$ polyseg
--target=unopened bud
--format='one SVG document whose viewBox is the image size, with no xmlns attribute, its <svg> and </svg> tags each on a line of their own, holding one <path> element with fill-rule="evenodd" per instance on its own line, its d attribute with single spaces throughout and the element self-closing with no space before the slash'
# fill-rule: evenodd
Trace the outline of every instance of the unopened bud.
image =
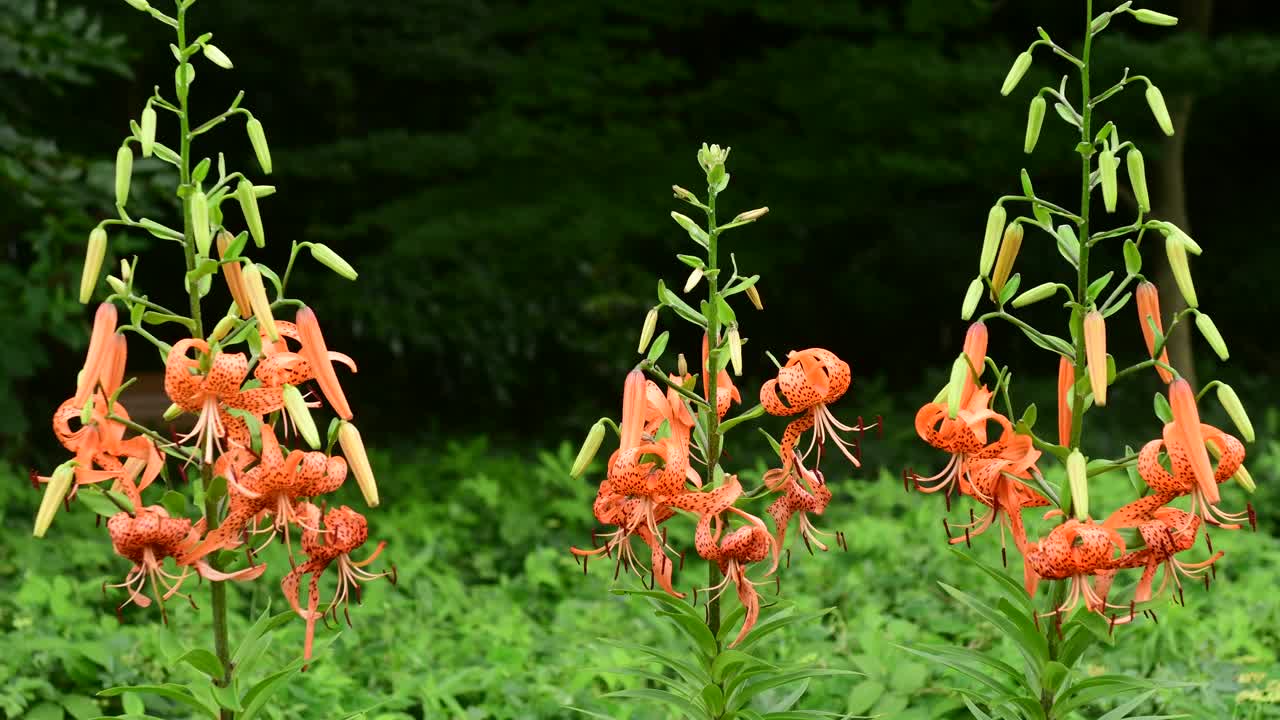
<svg viewBox="0 0 1280 720">
<path fill-rule="evenodd" d="M 117 277 L 108 275 L 105 280 L 114 293 L 123 296 L 127 296 L 129 292 L 127 285 Z"/>
<path fill-rule="evenodd" d="M 1251 494 L 1256 491 L 1256 484 L 1254 480 L 1244 464 L 1241 464 L 1232 478 L 1247 492 Z"/>
<path fill-rule="evenodd" d="M 1107 398 L 1107 367 L 1105 318 L 1096 310 L 1092 310 L 1084 317 L 1083 325 L 1088 374 L 1096 406 L 1105 406 Z"/>
<path fill-rule="evenodd" d="M 1196 326 L 1206 341 L 1222 361 L 1229 360 L 1229 352 L 1224 339 L 1210 316 L 1205 313 L 1198 313 L 1195 322 Z"/>
<path fill-rule="evenodd" d="M 295 386 L 288 384 L 283 384 L 283 391 L 284 407 L 301 436 L 312 449 L 320 449 L 319 437 L 317 429 L 306 402 L 301 393 Z"/>
<path fill-rule="evenodd" d="M 1190 270 L 1186 246 L 1179 238 L 1171 234 L 1166 237 L 1166 253 L 1169 265 L 1179 289 L 1187 305 L 1193 308 L 1198 307 L 1198 300 Z"/>
<path fill-rule="evenodd" d="M 279 342 L 279 336 L 260 271 L 255 264 L 249 263 L 243 267 L 242 274 L 247 298 L 260 327 L 265 331 L 272 342 Z"/>
<path fill-rule="evenodd" d="M 358 273 L 350 264 L 337 253 L 327 246 L 319 243 L 310 243 L 309 249 L 313 258 L 337 274 L 345 279 L 353 281 L 357 279 Z"/>
<path fill-rule="evenodd" d="M 1017 56 L 1006 77 L 1001 88 L 1000 92 L 1002 96 L 1008 96 L 1016 87 L 1029 68 L 1032 63 L 1032 56 L 1030 52 L 1024 51 Z"/>
<path fill-rule="evenodd" d="M 983 286 L 982 278 L 979 277 L 974 279 L 969 286 L 963 301 L 961 311 L 961 318 L 966 321 L 970 320 L 981 297 Z"/>
<path fill-rule="evenodd" d="M 734 324 L 729 327 L 728 334 L 728 339 L 730 354 L 730 361 L 734 376 L 741 376 L 743 360 L 742 353 L 742 342 L 739 331 L 738 326 Z"/>
<path fill-rule="evenodd" d="M 203 47 L 203 54 L 209 61 L 221 68 L 226 69 L 233 69 L 233 64 L 229 57 L 220 49 L 213 45 L 206 43 Z"/>
<path fill-rule="evenodd" d="M 222 272 L 239 313 L 242 318 L 248 318 L 252 313 L 252 305 L 245 288 L 242 266 L 238 261 L 221 265 Z M 217 244 L 220 258 L 226 259 L 229 247 L 235 238 L 228 232 L 224 230 L 217 235 Z"/>
<path fill-rule="evenodd" d="M 133 268 L 130 264 L 127 259 L 122 258 L 120 261 L 121 268 L 120 275 L 121 280 L 128 284 L 131 281 L 133 272 Z"/>
<path fill-rule="evenodd" d="M 991 280 L 993 293 L 993 299 L 998 298 L 1001 291 L 1008 280 L 1021 246 L 1024 235 L 1024 230 L 1019 222 L 1014 221 L 1007 226 L 1002 240 Z"/>
<path fill-rule="evenodd" d="M 150 10 L 150 6 L 147 0 L 125 0 L 125 2 L 138 11 L 146 12 Z"/>
<path fill-rule="evenodd" d="M 92 422 L 95 406 L 94 400 L 91 396 L 82 408 L 79 419 L 82 425 L 87 425 Z"/>
<path fill-rule="evenodd" d="M 166 422 L 171 422 L 181 416 L 184 412 L 183 408 L 175 403 L 173 403 L 163 412 L 162 419 Z"/>
<path fill-rule="evenodd" d="M 1162 93 L 1158 87 L 1152 84 L 1149 84 L 1145 93 L 1146 99 L 1155 118 L 1160 128 L 1165 135 L 1170 136 L 1174 135 L 1175 130 Z"/>
<path fill-rule="evenodd" d="M 680 352 L 677 359 L 677 372 L 682 378 L 688 374 L 688 366 L 686 358 L 684 354 Z"/>
<path fill-rule="evenodd" d="M 103 226 L 97 226 L 91 231 L 87 246 L 79 293 L 79 299 L 81 303 L 88 303 L 97 284 L 107 247 L 107 234 Z"/>
<path fill-rule="evenodd" d="M 693 269 L 686 281 L 683 288 L 683 292 L 686 293 L 690 292 L 698 283 L 702 278 L 704 274 L 702 268 L 698 267 Z"/>
<path fill-rule="evenodd" d="M 1089 498 L 1086 460 L 1079 449 L 1074 449 L 1067 458 L 1066 465 L 1073 511 L 1077 520 L 1084 521 L 1089 518 Z"/>
<path fill-rule="evenodd" d="M 762 311 L 764 308 L 762 299 L 754 283 L 746 288 L 745 293 L 752 304 L 756 309 Z"/>
<path fill-rule="evenodd" d="M 228 315 L 221 318 L 215 326 L 207 341 L 213 343 L 219 342 L 228 335 L 233 328 L 238 324 L 239 320 L 237 316 Z"/>
<path fill-rule="evenodd" d="M 1024 142 L 1024 153 L 1031 154 L 1037 145 L 1046 112 L 1047 104 L 1045 99 L 1038 94 L 1030 102 Z"/>
<path fill-rule="evenodd" d="M 265 233 L 256 197 L 254 193 L 252 184 L 246 180 L 241 180 L 237 186 L 236 195 L 240 205 L 247 225 L 257 247 L 265 247 Z"/>
<path fill-rule="evenodd" d="M 252 117 L 247 123 L 246 130 L 257 159 L 264 173 L 268 175 L 272 173 L 272 160 L 264 129 L 260 121 Z"/>
<path fill-rule="evenodd" d="M 990 209 L 986 225 L 980 259 L 980 275 L 985 277 L 989 274 L 997 252 L 1002 233 L 1004 231 L 1007 214 L 1003 206 L 997 204 Z"/>
<path fill-rule="evenodd" d="M 1201 246 L 1183 230 L 1175 224 L 1168 222 L 1161 223 L 1161 230 L 1165 235 L 1177 238 L 1185 247 L 1188 253 L 1198 256 L 1202 254 L 1203 250 Z"/>
<path fill-rule="evenodd" d="M 1048 298 L 1056 293 L 1058 287 L 1056 283 L 1049 282 L 1034 287 L 1025 291 L 1014 298 L 1011 304 L 1015 308 L 1021 308 Z"/>
<path fill-rule="evenodd" d="M 966 379 L 971 372 L 967 356 L 961 352 L 953 363 L 947 387 L 948 418 L 954 419 L 958 413 L 962 395 L 966 384 Z"/>
<path fill-rule="evenodd" d="M 653 337 L 656 327 L 659 314 L 659 307 L 653 307 L 647 313 L 644 320 L 637 349 L 637 353 L 644 354 Z"/>
<path fill-rule="evenodd" d="M 371 507 L 376 507 L 379 503 L 379 496 L 375 478 L 360 434 L 355 425 L 347 421 L 343 421 L 339 426 L 338 437 L 340 446 L 367 504 Z"/>
<path fill-rule="evenodd" d="M 141 115 L 140 130 L 140 146 L 143 157 L 148 158 L 152 156 L 155 144 L 156 128 L 156 123 L 157 119 L 155 110 L 148 104 L 144 109 Z"/>
<path fill-rule="evenodd" d="M 1178 22 L 1178 18 L 1174 16 L 1147 9 L 1138 9 L 1130 11 L 1135 19 L 1142 23 L 1161 26 L 1175 26 Z"/>
<path fill-rule="evenodd" d="M 133 153 L 127 145 L 122 145 L 117 152 L 115 171 L 115 194 L 117 206 L 124 206 L 127 202 L 130 189 L 133 160 Z"/>
<path fill-rule="evenodd" d="M 201 257 L 208 257 L 212 239 L 210 227 L 207 198 L 203 192 L 194 190 L 189 197 L 189 201 L 192 229 L 198 252 Z"/>
<path fill-rule="evenodd" d="M 673 185 L 672 190 L 675 197 L 690 202 L 697 202 L 696 196 L 688 190 L 678 185 Z"/>
<path fill-rule="evenodd" d="M 1256 437 L 1253 425 L 1242 403 L 1234 389 L 1227 384 L 1219 382 L 1217 389 L 1217 395 L 1220 403 L 1246 442 L 1254 442 Z"/>
<path fill-rule="evenodd" d="M 74 479 L 75 461 L 68 461 L 57 468 L 49 480 L 47 485 L 38 510 L 33 532 L 34 537 L 43 537 L 49 528 L 58 509 L 66 497 Z"/>
<path fill-rule="evenodd" d="M 1138 205 L 1143 213 L 1149 213 L 1151 209 L 1150 199 L 1146 180 L 1144 159 L 1142 153 L 1134 147 L 1126 153 L 1126 159 L 1128 178 Z"/>
<path fill-rule="evenodd" d="M 1107 212 L 1114 212 L 1117 206 L 1118 194 L 1118 188 L 1117 171 L 1118 163 L 1113 152 L 1109 150 L 1103 150 L 1099 155 L 1098 160 L 1104 206 Z"/>
<path fill-rule="evenodd" d="M 592 426 L 579 451 L 572 466 L 570 475 L 575 478 L 580 477 L 594 458 L 602 443 L 606 429 L 603 421 L 599 421 Z"/>
<path fill-rule="evenodd" d="M 769 212 L 769 207 L 762 207 L 740 213 L 739 215 L 735 217 L 733 222 L 752 222 L 762 217 Z"/>
</svg>

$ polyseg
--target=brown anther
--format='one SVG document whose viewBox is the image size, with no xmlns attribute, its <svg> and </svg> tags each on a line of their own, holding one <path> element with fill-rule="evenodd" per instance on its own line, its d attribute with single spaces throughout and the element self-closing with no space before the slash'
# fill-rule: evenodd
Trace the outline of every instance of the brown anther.
<svg viewBox="0 0 1280 720">
<path fill-rule="evenodd" d="M 1203 576 L 1203 580 L 1205 587 L 1206 591 L 1209 591 L 1210 587 L 1210 577 L 1206 575 L 1207 576 Z"/>
<path fill-rule="evenodd" d="M 966 527 L 964 537 L 965 535 L 965 541 L 966 547 L 972 548 L 969 528 Z"/>
<path fill-rule="evenodd" d="M 357 584 L 353 584 L 354 589 L 356 598 L 357 605 L 362 605 L 362 587 Z"/>
<path fill-rule="evenodd" d="M 348 606 L 344 605 L 343 610 L 345 618 L 349 628 L 353 627 L 350 617 Z"/>
<path fill-rule="evenodd" d="M 1115 614 L 1111 614 L 1109 617 L 1108 632 L 1108 636 L 1112 635 L 1115 625 L 1117 619 Z"/>
<path fill-rule="evenodd" d="M 942 523 L 948 539 L 949 541 L 952 537 L 948 521 L 946 517 L 942 517 Z"/>
<path fill-rule="evenodd" d="M 1006 548 L 1002 545 L 1001 549 L 1002 561 L 1002 566 L 1007 568 L 1008 565 L 1007 560 L 1007 553 Z"/>
<path fill-rule="evenodd" d="M 393 586 L 397 584 L 398 578 L 398 571 L 396 565 L 392 564 L 390 567 L 390 574 L 388 578 L 390 582 Z"/>
<path fill-rule="evenodd" d="M 40 485 L 38 471 L 34 468 L 29 468 L 29 479 L 34 490 L 35 489 L 39 489 Z"/>
<path fill-rule="evenodd" d="M 909 478 L 911 471 L 910 467 L 903 470 L 902 476 L 904 488 L 904 491 L 910 492 L 910 485 Z"/>
<path fill-rule="evenodd" d="M 788 548 L 786 551 L 786 568 L 789 569 L 791 564 L 791 550 Z"/>
<path fill-rule="evenodd" d="M 802 539 L 810 555 L 815 554 L 808 538 L 807 533 L 801 533 Z"/>
<path fill-rule="evenodd" d="M 776 594 L 781 595 L 781 575 L 775 575 L 775 582 Z"/>
<path fill-rule="evenodd" d="M 684 566 L 685 560 L 685 552 L 682 551 L 679 555 L 679 562 L 678 568 L 681 572 Z"/>
<path fill-rule="evenodd" d="M 1247 509 L 1249 521 L 1252 530 L 1256 532 L 1257 528 L 1257 518 L 1255 510 L 1251 503 L 1247 503 Z"/>
<path fill-rule="evenodd" d="M 1210 553 L 1213 553 L 1213 548 L 1210 534 L 1207 529 L 1204 535 L 1207 547 Z"/>
</svg>

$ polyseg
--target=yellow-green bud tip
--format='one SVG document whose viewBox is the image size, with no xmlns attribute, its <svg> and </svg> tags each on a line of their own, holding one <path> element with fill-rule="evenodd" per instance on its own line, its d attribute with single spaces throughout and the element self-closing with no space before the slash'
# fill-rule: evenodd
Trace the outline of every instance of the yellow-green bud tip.
<svg viewBox="0 0 1280 720">
<path fill-rule="evenodd" d="M 101 225 L 91 231 L 87 245 L 79 292 L 79 299 L 81 303 L 88 303 L 97 284 L 107 247 L 108 236 L 105 230 Z"/>
<path fill-rule="evenodd" d="M 59 466 L 50 478 L 41 501 L 37 514 L 33 530 L 33 536 L 40 538 L 44 537 L 56 514 L 70 490 L 74 477 L 75 461 L 69 461 Z"/>
<path fill-rule="evenodd" d="M 966 321 L 971 319 L 982 294 L 983 286 L 982 278 L 974 278 L 968 288 L 962 304 L 961 314 L 961 318 Z"/>
<path fill-rule="evenodd" d="M 367 504 L 371 507 L 376 507 L 379 503 L 379 497 L 376 483 L 361 436 L 355 425 L 344 420 L 339 427 L 338 438 L 340 446 Z"/>
<path fill-rule="evenodd" d="M 1217 389 L 1217 395 L 1220 403 L 1224 408 L 1246 442 L 1255 442 L 1255 430 L 1246 410 L 1234 389 L 1227 384 L 1219 382 Z"/>
<path fill-rule="evenodd" d="M 1006 77 L 1001 88 L 1000 92 L 1002 96 L 1008 96 L 1016 87 L 1029 68 L 1033 59 L 1031 53 L 1024 51 L 1017 56 Z"/>
<path fill-rule="evenodd" d="M 572 466 L 570 475 L 575 478 L 580 477 L 594 458 L 602 443 L 605 433 L 605 426 L 603 421 L 599 421 L 592 426 L 579 451 Z"/>
<path fill-rule="evenodd" d="M 318 431 L 305 400 L 298 389 L 294 385 L 284 384 L 283 389 L 284 406 L 290 418 L 305 441 L 313 449 L 319 449 L 320 445 Z"/>
<path fill-rule="evenodd" d="M 318 243 L 310 243 L 309 249 L 313 258 L 343 278 L 352 281 L 357 279 L 358 273 L 345 259 L 326 245 Z"/>
<path fill-rule="evenodd" d="M 643 354 L 647 349 L 653 337 L 656 328 L 659 312 L 659 308 L 655 307 L 649 310 L 646 315 L 643 323 L 638 345 L 637 352 Z"/>
<path fill-rule="evenodd" d="M 1083 521 L 1089 518 L 1089 498 L 1086 460 L 1079 450 L 1075 448 L 1068 457 L 1066 465 L 1073 511 L 1077 520 Z"/>
</svg>

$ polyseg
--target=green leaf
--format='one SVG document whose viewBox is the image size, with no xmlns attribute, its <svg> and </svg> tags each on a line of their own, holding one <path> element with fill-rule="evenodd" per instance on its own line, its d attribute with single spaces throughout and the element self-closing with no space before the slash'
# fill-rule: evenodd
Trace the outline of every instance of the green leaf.
<svg viewBox="0 0 1280 720">
<path fill-rule="evenodd" d="M 169 512 L 170 516 L 176 518 L 185 516 L 187 511 L 187 499 L 184 494 L 171 490 L 165 492 L 161 499 L 160 504 Z"/>
<path fill-rule="evenodd" d="M 1118 312 L 1125 307 L 1131 298 L 1133 292 L 1127 291 L 1120 297 L 1120 299 L 1107 308 L 1102 314 L 1104 318 L 1108 318 Z"/>
<path fill-rule="evenodd" d="M 1011 696 L 1017 686 L 1009 684 L 1004 677 L 1019 685 L 1023 682 L 1023 675 L 1009 665 L 986 655 L 966 648 L 946 646 L 926 646 L 913 647 L 899 646 L 907 652 L 943 665 L 981 683 L 997 693 Z M 997 671 L 1002 677 L 990 675 L 991 670 Z"/>
<path fill-rule="evenodd" d="M 1034 426 L 1038 417 L 1038 411 L 1035 403 L 1031 403 L 1025 410 L 1019 422 L 1027 431 L 1031 430 Z"/>
<path fill-rule="evenodd" d="M 691 640 L 699 652 L 699 658 L 706 669 L 710 669 L 712 661 L 716 654 L 718 649 L 715 639 L 710 630 L 701 618 L 691 618 L 685 614 L 663 610 L 659 610 L 656 614 L 660 616 L 664 616 L 672 619 L 680 630 Z"/>
<path fill-rule="evenodd" d="M 887 688 L 881 683 L 873 680 L 859 684 L 850 692 L 847 702 L 847 712 L 857 715 L 866 714 L 875 704 L 885 692 Z"/>
<path fill-rule="evenodd" d="M 998 304 L 1002 306 L 1012 299 L 1017 292 L 1020 286 L 1021 278 L 1020 273 L 1015 273 L 1005 284 L 1002 288 L 998 298 Z"/>
<path fill-rule="evenodd" d="M 703 315 L 689 305 L 666 287 L 664 282 L 659 279 L 658 288 L 658 298 L 661 303 L 672 308 L 682 318 L 703 328 L 707 327 L 707 320 Z"/>
<path fill-rule="evenodd" d="M 1140 251 L 1133 239 L 1125 239 L 1123 246 L 1123 251 L 1126 273 L 1130 275 L 1136 275 L 1140 272 L 1142 265 L 1142 259 Z"/>
<path fill-rule="evenodd" d="M 727 703 L 727 710 L 735 711 L 764 691 L 805 680 L 821 677 L 848 676 L 862 675 L 854 671 L 814 667 L 809 667 L 785 672 L 774 672 L 758 680 L 739 686 L 731 695 Z"/>
<path fill-rule="evenodd" d="M 1071 345 L 1064 340 L 1055 336 L 1047 334 L 1035 332 L 1023 326 L 1019 326 L 1025 335 L 1035 344 L 1040 347 L 1068 358 L 1073 358 L 1074 351 Z"/>
<path fill-rule="evenodd" d="M 1086 296 L 1086 304 L 1093 303 L 1100 294 L 1106 287 L 1114 276 L 1114 271 L 1109 271 L 1104 275 L 1096 279 L 1088 286 Z"/>
<path fill-rule="evenodd" d="M 721 323 L 731 325 L 737 322 L 736 314 L 726 300 L 722 294 L 716 294 L 716 302 L 717 312 L 720 319 Z"/>
<path fill-rule="evenodd" d="M 950 548 L 953 554 L 977 567 L 996 582 L 1002 596 L 1022 608 L 1024 613 L 1032 613 L 1036 611 L 1033 600 L 1027 593 L 1024 587 L 1000 569 L 989 565 L 966 553 L 956 548 Z"/>
<path fill-rule="evenodd" d="M 1113 645 L 1115 640 L 1108 620 L 1096 613 L 1080 608 L 1073 615 L 1067 624 L 1081 626 L 1098 640 L 1108 645 Z"/>
<path fill-rule="evenodd" d="M 751 665 L 762 664 L 772 669 L 777 667 L 736 648 L 731 648 L 720 652 L 713 660 L 710 668 L 712 679 L 720 683 L 731 669 L 739 665 Z M 732 623 L 729 627 L 735 627 L 737 623 Z"/>
<path fill-rule="evenodd" d="M 78 500 L 90 510 L 100 516 L 109 518 L 121 512 L 123 508 L 131 507 L 132 503 L 127 496 L 119 492 L 103 490 L 99 488 L 91 490 L 85 490 L 77 494 Z M 117 505 L 107 496 L 109 495 L 121 504 Z"/>
<path fill-rule="evenodd" d="M 710 674 L 702 668 L 661 650 L 640 644 L 606 639 L 602 639 L 602 642 L 627 651 L 649 655 L 664 665 L 674 670 L 679 674 L 691 685 L 695 687 L 700 687 L 711 681 Z"/>
<path fill-rule="evenodd" d="M 703 687 L 700 696 L 704 704 L 712 717 L 717 718 L 723 714 L 724 706 L 724 696 L 723 691 L 716 683 L 709 683 Z"/>
<path fill-rule="evenodd" d="M 214 683 L 210 683 L 209 688 L 211 694 L 215 701 L 220 707 L 228 709 L 238 713 L 244 711 L 235 688 L 222 686 Z"/>
<path fill-rule="evenodd" d="M 664 704 L 680 712 L 684 717 L 695 718 L 708 717 L 692 701 L 680 695 L 669 691 L 647 688 L 637 688 L 617 691 L 605 694 L 603 698 L 621 698 L 643 700 Z"/>
<path fill-rule="evenodd" d="M 676 257 L 683 263 L 692 268 L 699 269 L 705 269 L 705 263 L 700 257 L 686 254 L 678 254 Z"/>
<path fill-rule="evenodd" d="M 991 716 L 979 709 L 972 701 L 966 693 L 962 698 L 966 706 L 974 716 L 975 720 L 992 720 Z"/>
<path fill-rule="evenodd" d="M 669 331 L 663 331 L 653 342 L 646 356 L 648 361 L 656 363 L 665 351 L 669 341 Z"/>
<path fill-rule="evenodd" d="M 927 686 L 929 672 L 928 667 L 920 663 L 906 662 L 899 662 L 895 666 L 889 680 L 889 686 L 900 693 L 912 693 Z"/>
<path fill-rule="evenodd" d="M 212 678 L 221 678 L 224 674 L 224 668 L 219 659 L 210 651 L 198 648 L 193 648 L 182 655 L 176 662 L 185 662 L 197 670 Z"/>
<path fill-rule="evenodd" d="M 189 331 L 194 333 L 194 323 L 188 318 L 180 316 L 152 311 L 146 311 L 143 315 L 142 319 L 146 324 L 157 325 L 165 323 L 173 323 L 181 325 Z"/>
<path fill-rule="evenodd" d="M 21 716 L 30 720 L 62 720 L 64 716 L 63 706 L 50 702 L 41 702 L 33 706 Z"/>
<path fill-rule="evenodd" d="M 1120 675 L 1104 675 L 1086 679 L 1071 685 L 1058 696 L 1052 708 L 1055 717 L 1065 717 L 1075 710 L 1100 700 L 1122 694 L 1152 688 L 1151 682 L 1144 679 Z"/>
<path fill-rule="evenodd" d="M 67 713 L 77 720 L 89 720 L 89 718 L 98 716 L 101 712 L 101 708 L 97 703 L 87 696 L 74 694 L 62 696 L 60 701 Z"/>
<path fill-rule="evenodd" d="M 194 697 L 184 686 L 172 683 L 156 685 L 118 686 L 105 689 L 97 694 L 101 697 L 112 697 L 124 695 L 126 705 L 129 701 L 127 693 L 139 693 L 156 695 L 182 704 L 196 711 L 216 720 L 218 713 L 214 708 L 206 706 Z"/>
<path fill-rule="evenodd" d="M 1035 672 L 1037 678 L 1040 669 L 1049 657 L 1046 638 L 1035 629 L 1027 614 L 1015 611 L 1010 615 L 989 606 L 971 595 L 944 583 L 939 583 L 945 592 L 998 628 L 1004 634 L 1014 640 L 1024 657 Z M 1014 606 L 1006 600 L 1001 600 L 1012 610 Z"/>
<path fill-rule="evenodd" d="M 231 261 L 235 261 L 240 258 L 250 236 L 248 231 L 240 231 L 228 245 L 227 251 L 222 257 L 224 262 Z"/>
<path fill-rule="evenodd" d="M 739 605 L 727 615 L 721 618 L 721 626 L 716 636 L 717 642 L 723 645 L 728 637 L 734 632 L 738 625 L 745 616 L 746 610 Z M 775 606 L 775 613 L 782 610 L 784 606 Z M 740 651 L 744 649 L 740 647 L 734 651 Z"/>
<path fill-rule="evenodd" d="M 1163 393 L 1155 393 L 1153 400 L 1153 407 L 1155 415 L 1163 422 L 1167 424 L 1173 422 L 1172 411 L 1167 399 Z"/>
<path fill-rule="evenodd" d="M 1056 661 L 1050 661 L 1045 666 L 1042 676 L 1042 686 L 1045 692 L 1052 696 L 1057 693 L 1062 684 L 1067 678 L 1070 672 L 1069 668 L 1061 663 Z"/>
</svg>

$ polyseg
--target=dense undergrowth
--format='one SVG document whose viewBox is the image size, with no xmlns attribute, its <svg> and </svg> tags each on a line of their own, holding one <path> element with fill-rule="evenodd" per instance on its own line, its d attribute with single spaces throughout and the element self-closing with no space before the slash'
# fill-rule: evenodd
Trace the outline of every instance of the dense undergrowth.
<svg viewBox="0 0 1280 720">
<path fill-rule="evenodd" d="M 569 479 L 570 447 L 534 455 L 506 452 L 480 439 L 466 439 L 374 457 L 387 502 L 377 522 L 399 572 L 399 585 L 371 584 L 354 627 L 320 632 L 335 641 L 299 681 L 282 690 L 265 717 L 400 719 L 406 718 L 531 719 L 575 717 L 568 704 L 620 719 L 665 717 L 665 710 L 599 700 L 602 693 L 635 683 L 613 672 L 633 662 L 632 655 L 601 640 L 637 640 L 681 648 L 667 625 L 602 589 L 612 582 L 613 566 L 593 563 L 586 578 L 566 549 L 587 533 L 593 484 Z M 847 532 L 849 550 L 813 563 L 793 538 L 790 567 L 783 570 L 782 592 L 805 610 L 837 607 L 821 624 L 805 624 L 769 637 L 765 654 L 792 662 L 810 660 L 866 675 L 813 683 L 802 706 L 909 720 L 968 717 L 962 703 L 948 688 L 964 685 L 965 679 L 911 658 L 898 644 L 956 642 L 979 648 L 1004 643 L 999 634 L 942 593 L 938 580 L 984 595 L 984 576 L 969 563 L 956 563 L 945 545 L 938 504 L 907 496 L 894 471 L 867 469 L 850 478 L 828 477 L 840 501 L 820 525 Z M 207 614 L 174 602 L 170 612 L 200 616 L 162 628 L 157 612 L 128 608 L 122 626 L 100 586 L 128 569 L 110 551 L 89 510 L 79 506 L 59 517 L 54 541 L 32 542 L 29 524 L 38 498 L 20 468 L 0 466 L 0 648 L 0 715 L 5 718 L 86 718 L 121 709 L 120 698 L 96 699 L 97 690 L 108 685 L 193 681 L 196 671 L 175 662 L 179 647 L 207 638 Z M 1195 718 L 1280 718 L 1280 607 L 1273 598 L 1280 579 L 1280 543 L 1266 514 L 1258 538 L 1219 531 L 1212 541 L 1227 553 L 1212 589 L 1187 587 L 1187 607 L 1170 606 L 1159 614 L 1159 625 L 1146 621 L 1117 633 L 1119 641 L 1093 657 L 1091 669 L 1198 683 L 1192 689 L 1166 692 L 1149 703 L 1152 714 L 1186 713 Z M 1280 448 L 1272 439 L 1280 419 L 1273 411 L 1262 425 L 1269 430 L 1250 456 L 1262 508 L 1275 505 Z M 233 642 L 251 618 L 279 599 L 274 588 L 232 588 L 234 606 Z M 284 665 L 301 652 L 301 624 L 288 624 L 278 631 L 256 674 Z M 184 717 L 180 710 L 148 696 L 147 713 L 161 717 Z M 998 542 L 985 542 L 971 551 L 987 563 L 1000 563 Z M 1122 474 L 1102 493 L 1128 491 Z M 765 702 L 784 707 L 790 698 L 767 695 Z M 266 555 L 267 562 L 287 563 L 282 553 Z M 676 574 L 682 587 L 701 579 Z M 618 584 L 636 588 L 634 577 Z"/>
</svg>

